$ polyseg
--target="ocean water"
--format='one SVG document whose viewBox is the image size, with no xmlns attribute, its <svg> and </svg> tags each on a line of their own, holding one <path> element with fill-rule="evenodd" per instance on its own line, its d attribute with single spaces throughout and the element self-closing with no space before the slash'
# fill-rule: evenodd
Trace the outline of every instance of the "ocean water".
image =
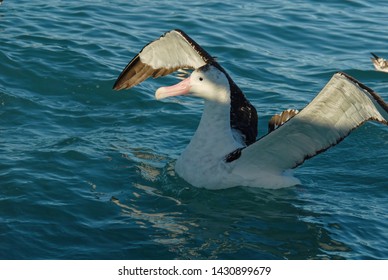
<svg viewBox="0 0 388 280">
<path fill-rule="evenodd" d="M 5 0 L 0 8 L 0 259 L 388 259 L 388 128 L 372 122 L 359 128 L 337 146 L 306 162 L 294 172 L 302 183 L 298 186 L 277 190 L 239 187 L 216 191 L 194 188 L 174 174 L 174 162 L 193 135 L 201 115 L 202 101 L 189 98 L 172 98 L 161 102 L 153 99 L 156 87 L 177 82 L 172 76 L 148 81 L 128 91 L 114 92 L 112 88 L 114 81 L 131 58 L 146 44 L 170 29 L 179 28 L 185 31 L 222 64 L 258 110 L 260 135 L 265 132 L 267 121 L 273 114 L 288 108 L 303 108 L 321 89 L 336 71 L 344 71 L 373 89 L 388 101 L 388 74 L 374 71 L 370 58 L 371 51 L 388 58 L 388 30 L 386 23 L 388 7 L 384 1 L 250 1 L 154 1 L 94 0 L 79 1 Z"/>
</svg>

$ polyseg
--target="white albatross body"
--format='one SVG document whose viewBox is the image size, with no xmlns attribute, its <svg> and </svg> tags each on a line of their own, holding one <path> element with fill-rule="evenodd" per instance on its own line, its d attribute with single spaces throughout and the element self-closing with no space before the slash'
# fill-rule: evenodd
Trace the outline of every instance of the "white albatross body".
<svg viewBox="0 0 388 280">
<path fill-rule="evenodd" d="M 182 68 L 190 68 L 195 69 L 189 77 L 176 85 L 169 87 L 161 87 L 156 92 L 156 99 L 162 99 L 172 96 L 185 95 L 203 98 L 205 102 L 202 117 L 196 132 L 176 162 L 175 169 L 178 175 L 194 186 L 212 189 L 216 189 L 243 186 L 273 188 L 287 187 L 300 183 L 298 179 L 291 176 L 288 171 L 300 165 L 307 159 L 335 145 L 342 140 L 353 130 L 367 121 L 373 120 L 387 125 L 388 113 L 388 106 L 375 92 L 343 73 L 336 73 L 313 101 L 297 114 L 260 139 L 252 141 L 252 133 L 257 135 L 257 116 L 256 111 L 222 67 L 186 34 L 179 30 L 174 30 L 167 33 L 159 39 L 147 45 L 125 68 L 114 85 L 115 89 L 129 88 L 143 81 L 150 76 L 156 77 L 168 74 Z"/>
</svg>

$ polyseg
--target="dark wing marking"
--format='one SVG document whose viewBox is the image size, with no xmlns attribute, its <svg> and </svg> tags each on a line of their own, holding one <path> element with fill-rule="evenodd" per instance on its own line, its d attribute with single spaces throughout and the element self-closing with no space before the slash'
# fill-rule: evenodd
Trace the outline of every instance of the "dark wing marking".
<svg viewBox="0 0 388 280">
<path fill-rule="evenodd" d="M 230 84 L 231 90 L 231 127 L 240 131 L 242 134 L 246 145 L 250 145 L 256 141 L 258 132 L 258 117 L 257 112 L 254 106 L 248 101 L 243 93 L 239 87 L 235 84 L 231 78 L 227 75 Z"/>
<path fill-rule="evenodd" d="M 240 158 L 234 161 L 235 166 L 233 172 L 244 174 L 248 174 L 258 169 L 267 170 L 280 174 L 285 170 L 294 168 L 300 165 L 306 160 L 324 151 L 340 142 L 355 129 L 367 121 L 376 121 L 388 125 L 388 106 L 379 95 L 349 76 L 343 73 L 336 73 L 311 103 L 291 119 L 277 129 L 258 140 L 257 142 L 242 150 Z"/>
<path fill-rule="evenodd" d="M 215 60 L 210 55 L 185 33 L 180 30 L 173 30 L 166 33 L 156 40 L 148 44 L 134 57 L 120 74 L 113 87 L 115 90 L 128 89 L 142 82 L 151 76 L 155 78 L 167 75 L 179 69 L 187 68 L 190 69 L 195 69 Z"/>
</svg>

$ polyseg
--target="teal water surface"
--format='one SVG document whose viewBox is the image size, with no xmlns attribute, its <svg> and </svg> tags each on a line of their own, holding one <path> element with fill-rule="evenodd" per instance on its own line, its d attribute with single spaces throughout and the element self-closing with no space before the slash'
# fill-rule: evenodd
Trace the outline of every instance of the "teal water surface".
<svg viewBox="0 0 388 280">
<path fill-rule="evenodd" d="M 388 160 L 387 156 L 388 128 L 371 122 L 359 128 L 336 147 L 308 161 L 294 172 L 303 184 L 280 190 L 269 190 L 239 187 L 216 191 L 193 188 L 174 174 L 174 162 L 190 139 L 201 117 L 202 101 L 189 98 L 174 98 L 161 102 L 154 99 L 154 92 L 157 87 L 177 82 L 173 77 L 150 80 L 128 91 L 114 92 L 112 88 L 114 81 L 131 58 L 146 44 L 170 29 L 182 28 L 222 64 L 258 110 L 260 133 L 265 133 L 266 123 L 272 114 L 288 108 L 303 108 L 320 90 L 335 72 L 343 70 L 373 89 L 388 101 L 388 74 L 374 71 L 369 56 L 371 51 L 388 58 L 388 29 L 385 24 L 388 12 L 386 1 L 250 1 L 150 1 L 98 0 L 77 1 L 5 0 L 0 10 L 0 259 L 388 259 Z"/>
</svg>

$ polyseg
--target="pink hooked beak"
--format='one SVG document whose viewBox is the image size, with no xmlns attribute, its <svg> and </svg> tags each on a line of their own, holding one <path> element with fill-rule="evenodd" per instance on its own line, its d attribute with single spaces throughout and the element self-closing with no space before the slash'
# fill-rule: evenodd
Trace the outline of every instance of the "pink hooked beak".
<svg viewBox="0 0 388 280">
<path fill-rule="evenodd" d="M 191 89 L 190 82 L 190 78 L 191 77 L 187 78 L 175 85 L 166 87 L 161 87 L 156 91 L 155 96 L 157 100 L 159 100 L 167 97 L 183 95 L 189 93 L 190 89 Z"/>
</svg>

